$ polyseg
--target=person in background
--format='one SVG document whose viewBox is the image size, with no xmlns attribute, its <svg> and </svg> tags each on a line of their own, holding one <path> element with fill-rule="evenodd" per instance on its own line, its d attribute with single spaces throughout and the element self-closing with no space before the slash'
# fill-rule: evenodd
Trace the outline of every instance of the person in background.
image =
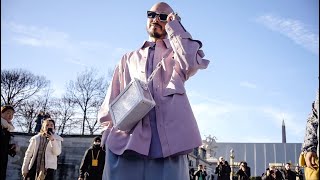
<svg viewBox="0 0 320 180">
<path fill-rule="evenodd" d="M 89 180 L 102 180 L 103 170 L 104 170 L 105 158 L 105 152 L 101 147 L 101 138 L 99 137 L 95 137 L 92 146 L 88 149 L 87 149 L 82 160 L 79 173 L 80 173 L 78 180 L 84 180 L 82 179 Z"/>
<path fill-rule="evenodd" d="M 11 133 L 14 129 L 14 127 L 12 123 L 13 117 L 15 112 L 13 106 L 9 105 L 5 105 L 1 107 L 1 124 L 0 143 L 0 180 L 4 180 L 6 179 L 6 175 L 8 160 L 8 154 L 12 157 L 14 157 L 16 153 L 17 148 L 16 144 L 11 143 L 13 135 Z"/>
<path fill-rule="evenodd" d="M 98 118 L 104 128 L 102 139 L 102 145 L 106 143 L 107 153 L 103 179 L 118 180 L 139 179 L 150 180 L 164 180 L 168 179 L 181 180 L 189 179 L 189 170 L 187 156 L 193 149 L 202 145 L 201 137 L 197 123 L 187 96 L 185 87 L 186 81 L 196 74 L 198 70 L 207 68 L 209 61 L 203 58 L 205 53 L 199 49 L 203 46 L 201 42 L 193 39 L 191 35 L 182 25 L 180 16 L 165 2 L 160 2 L 152 6 L 150 10 L 146 12 L 146 29 L 149 36 L 149 39 L 139 46 L 137 50 L 128 53 L 124 55 L 116 67 L 104 101 L 98 114 Z M 113 126 L 109 105 L 135 77 L 145 83 L 150 76 L 154 78 L 148 85 L 152 96 L 155 101 L 156 106 L 135 125 L 131 130 L 125 131 L 119 130 Z M 156 74 L 152 74 L 157 66 L 159 68 Z M 129 27 L 127 33 L 131 33 Z"/>
<path fill-rule="evenodd" d="M 216 166 L 215 174 L 217 174 L 217 180 L 229 180 L 230 178 L 231 169 L 227 161 L 225 161 L 223 157 L 219 157 L 219 163 L 217 167 Z"/>
<path fill-rule="evenodd" d="M 207 173 L 206 172 L 204 169 L 203 165 L 199 164 L 198 166 L 198 170 L 194 172 L 195 180 L 206 180 Z"/>
<path fill-rule="evenodd" d="M 194 168 L 191 168 L 189 171 L 189 176 L 190 180 L 195 180 L 194 172 L 195 172 Z"/>
<path fill-rule="evenodd" d="M 262 180 L 266 180 L 271 178 L 267 178 L 270 176 L 270 170 L 268 167 L 264 173 L 262 173 L 261 178 Z"/>
<path fill-rule="evenodd" d="M 240 163 L 240 167 L 236 174 L 238 175 L 238 179 L 241 180 L 249 180 L 251 175 L 250 167 L 247 166 L 247 162 L 243 161 L 241 162 Z"/>
<path fill-rule="evenodd" d="M 284 172 L 285 180 L 296 180 L 296 176 L 295 171 L 294 173 L 291 169 L 291 163 L 286 163 L 285 166 L 285 168 L 283 172 Z"/>
<path fill-rule="evenodd" d="M 61 143 L 63 139 L 55 133 L 55 121 L 49 117 L 48 119 L 44 120 L 40 132 L 36 135 L 30 138 L 29 145 L 26 151 L 21 170 L 22 170 L 22 174 L 25 179 L 29 178 L 31 180 L 37 179 L 38 180 L 54 180 L 54 173 L 57 168 L 57 158 L 61 152 Z"/>
<path fill-rule="evenodd" d="M 311 169 L 318 173 L 319 173 L 319 122 L 319 89 L 318 89 L 315 100 L 312 104 L 312 111 L 309 115 L 307 119 L 307 122 L 305 132 L 304 141 L 302 145 L 302 151 L 304 154 L 304 156 L 306 167 Z M 304 174 L 307 175 L 307 173 Z"/>
<path fill-rule="evenodd" d="M 270 171 L 270 176 L 275 179 L 278 180 L 284 180 L 284 176 L 282 172 L 277 168 L 273 165 L 272 165 L 269 167 Z"/>
<path fill-rule="evenodd" d="M 303 173 L 299 166 L 296 166 L 295 168 L 296 180 L 303 180 Z"/>
<path fill-rule="evenodd" d="M 50 117 L 49 113 L 44 113 L 44 111 L 40 111 L 38 115 L 37 114 L 36 124 L 34 132 L 36 133 L 40 132 L 42 124 L 42 121 L 45 119 L 50 118 Z"/>
</svg>

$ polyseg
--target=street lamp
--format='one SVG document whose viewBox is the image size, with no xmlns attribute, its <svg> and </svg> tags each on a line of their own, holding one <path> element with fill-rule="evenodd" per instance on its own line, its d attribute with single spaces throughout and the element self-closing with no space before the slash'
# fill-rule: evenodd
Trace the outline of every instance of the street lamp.
<svg viewBox="0 0 320 180">
<path fill-rule="evenodd" d="M 234 174 L 234 158 L 235 158 L 234 154 L 234 150 L 232 148 L 230 151 L 230 166 L 231 168 L 230 179 L 232 179 Z"/>
</svg>

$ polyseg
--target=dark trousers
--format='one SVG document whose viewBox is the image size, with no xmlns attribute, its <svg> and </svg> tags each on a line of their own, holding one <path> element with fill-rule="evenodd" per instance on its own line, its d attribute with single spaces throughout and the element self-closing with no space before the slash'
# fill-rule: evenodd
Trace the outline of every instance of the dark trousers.
<svg viewBox="0 0 320 180">
<path fill-rule="evenodd" d="M 34 163 L 33 167 L 30 170 L 26 178 L 26 180 L 35 180 L 36 178 L 36 166 L 35 164 L 37 163 Z M 54 180 L 55 170 L 53 169 L 48 168 L 46 171 L 46 173 L 45 180 Z"/>
<path fill-rule="evenodd" d="M 6 178 L 7 165 L 8 161 L 8 155 L 6 154 L 2 155 L 1 153 L 0 162 L 0 180 L 5 180 Z"/>
</svg>

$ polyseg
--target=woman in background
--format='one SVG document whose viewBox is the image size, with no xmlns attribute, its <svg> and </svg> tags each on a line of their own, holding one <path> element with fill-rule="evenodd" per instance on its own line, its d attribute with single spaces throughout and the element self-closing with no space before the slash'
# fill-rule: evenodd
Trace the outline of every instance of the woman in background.
<svg viewBox="0 0 320 180">
<path fill-rule="evenodd" d="M 22 167 L 22 174 L 25 179 L 29 178 L 31 180 L 37 179 L 38 180 L 54 180 L 54 173 L 57 168 L 57 157 L 61 152 L 61 143 L 63 140 L 61 137 L 55 134 L 55 122 L 50 118 L 43 121 L 41 129 L 39 133 L 30 139 L 30 143 L 26 151 Z"/>
</svg>

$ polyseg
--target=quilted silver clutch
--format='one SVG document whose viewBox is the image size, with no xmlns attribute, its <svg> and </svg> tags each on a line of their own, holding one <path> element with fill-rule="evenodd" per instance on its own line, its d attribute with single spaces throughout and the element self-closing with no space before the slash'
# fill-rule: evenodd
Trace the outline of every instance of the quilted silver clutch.
<svg viewBox="0 0 320 180">
<path fill-rule="evenodd" d="M 125 131 L 129 131 L 153 108 L 156 104 L 150 92 L 146 83 L 136 78 L 134 78 L 118 96 L 113 100 L 109 106 L 109 108 L 113 122 L 114 127 L 120 130 Z"/>
</svg>

